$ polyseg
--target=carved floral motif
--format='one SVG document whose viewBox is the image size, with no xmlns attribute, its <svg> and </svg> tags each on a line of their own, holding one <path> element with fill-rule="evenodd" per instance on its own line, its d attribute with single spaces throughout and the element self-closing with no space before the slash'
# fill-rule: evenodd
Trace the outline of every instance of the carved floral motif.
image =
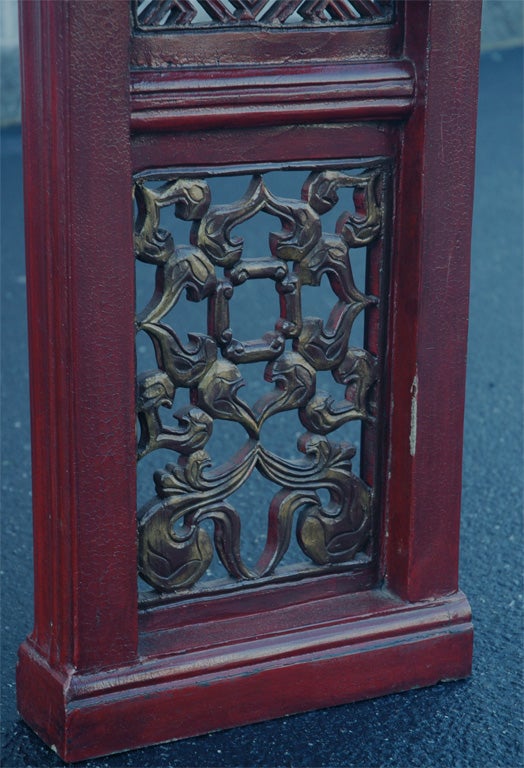
<svg viewBox="0 0 524 768">
<path fill-rule="evenodd" d="M 377 360 L 366 350 L 350 346 L 351 329 L 358 314 L 379 301 L 377 297 L 364 294 L 355 285 L 350 260 L 351 249 L 370 245 L 382 236 L 382 169 L 374 169 L 355 175 L 337 170 L 314 171 L 307 179 L 299 201 L 274 197 L 261 174 L 254 174 L 243 197 L 228 205 L 213 204 L 208 184 L 202 180 L 177 178 L 153 189 L 143 181 L 136 182 L 135 254 L 139 260 L 156 266 L 155 292 L 146 307 L 137 313 L 137 331 L 147 334 L 153 346 L 158 368 L 137 376 L 138 459 L 162 447 L 179 454 L 179 460 L 154 473 L 156 495 L 138 511 L 139 571 L 144 580 L 162 592 L 189 588 L 205 573 L 215 551 L 229 574 L 236 579 L 254 579 L 271 574 L 288 548 L 295 523 L 298 543 L 308 559 L 321 566 L 349 562 L 367 547 L 371 531 L 373 491 L 351 470 L 356 448 L 345 441 L 330 441 L 326 436 L 350 420 L 372 423 L 371 394 L 377 379 Z M 255 470 L 278 487 L 268 512 L 266 544 L 256 566 L 248 567 L 241 558 L 241 520 L 228 499 Z M 229 302 L 248 280 L 271 280 L 279 298 L 280 316 L 260 339 L 239 339 L 230 321 Z M 306 431 L 298 441 L 299 457 L 289 461 L 267 450 L 260 439 L 260 429 L 274 414 L 296 409 Z M 261 211 L 279 220 L 282 229 L 269 234 L 267 256 L 245 259 L 243 241 L 233 231 Z M 189 333 L 187 343 L 166 323 L 166 316 L 185 293 L 188 300 L 207 304 L 207 334 Z M 205 449 L 217 420 L 236 421 L 247 433 L 243 448 L 217 467 Z M 336 297 L 328 321 L 302 315 L 301 286 L 318 286 L 325 274 Z M 243 364 L 266 361 L 265 379 L 275 387 L 250 406 L 241 396 Z M 176 218 L 192 222 L 190 244 L 178 245 L 160 223 L 161 208 L 173 208 Z M 340 215 L 335 233 L 323 233 L 321 217 L 338 203 L 338 192 L 345 187 L 353 191 L 354 210 Z M 189 391 L 190 402 L 173 413 L 178 426 L 164 426 L 160 409 L 174 407 L 179 387 Z M 328 370 L 341 389 L 340 400 L 317 388 L 317 372 Z M 214 543 L 201 523 L 205 520 L 214 522 Z M 326 490 L 330 500 L 324 505 L 318 493 Z"/>
</svg>

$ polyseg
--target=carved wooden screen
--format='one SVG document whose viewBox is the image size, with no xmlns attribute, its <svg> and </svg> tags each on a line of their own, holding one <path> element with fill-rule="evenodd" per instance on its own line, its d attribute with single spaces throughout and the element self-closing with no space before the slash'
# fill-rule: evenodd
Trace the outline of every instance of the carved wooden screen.
<svg viewBox="0 0 524 768">
<path fill-rule="evenodd" d="M 288 549 L 296 517 L 296 536 L 306 558 L 319 566 L 362 564 L 371 560 L 375 478 L 380 325 L 379 276 L 384 268 L 385 186 L 389 179 L 386 162 L 380 160 L 360 174 L 349 169 L 301 170 L 304 182 L 300 199 L 281 198 L 270 192 L 274 172 L 267 168 L 232 177 L 234 190 L 245 191 L 237 202 L 214 201 L 207 180 L 172 174 L 159 188 L 140 177 L 136 182 L 137 219 L 134 238 L 137 260 L 157 266 L 153 297 L 137 316 L 137 328 L 152 342 L 158 368 L 138 373 L 139 458 L 164 447 L 179 459 L 154 475 L 156 494 L 139 511 L 139 568 L 142 578 L 162 593 L 192 587 L 205 573 L 213 557 L 213 547 L 201 521 L 213 520 L 215 551 L 230 577 L 240 581 L 258 579 L 272 575 Z M 256 565 L 248 567 L 241 555 L 241 518 L 229 499 L 256 470 L 277 487 L 268 507 L 266 541 Z M 275 315 L 266 319 L 267 331 L 258 339 L 242 339 L 247 318 L 239 317 L 240 328 L 231 321 L 230 306 L 248 281 L 271 281 Z M 264 424 L 269 438 L 273 415 L 297 410 L 298 420 L 289 422 L 289 431 L 294 439 L 300 426 L 297 455 L 293 460 L 269 450 L 261 433 Z M 185 300 L 184 289 L 188 299 L 198 303 L 207 324 L 207 333 L 189 333 L 188 343 L 165 321 L 171 310 Z M 252 252 L 234 232 L 244 223 L 248 224 L 260 211 L 270 215 L 277 226 Z M 305 314 L 303 296 L 305 286 L 320 286 L 323 277 L 331 285 L 332 307 L 325 319 Z M 341 427 L 353 420 L 364 426 L 363 470 L 351 471 L 357 447 L 339 437 Z M 253 362 L 268 384 L 262 387 L 255 378 L 250 385 L 260 395 L 250 407 L 238 391 L 245 383 L 241 371 Z M 366 315 L 365 349 L 352 344 L 352 328 L 361 313 Z M 220 421 L 239 423 L 245 433 L 236 453 L 227 448 L 235 441 Z M 354 282 L 351 260 L 367 262 L 367 278 L 359 289 Z M 160 214 L 166 209 L 177 215 L 173 235 L 160 226 Z M 338 386 L 338 396 L 326 391 L 316 382 L 328 371 Z M 205 451 L 214 430 L 218 432 L 218 466 Z M 174 407 L 178 428 L 163 425 L 160 409 Z M 333 233 L 322 226 L 326 213 L 341 209 Z M 183 220 L 193 222 L 187 244 L 176 237 Z M 265 312 L 255 296 L 247 306 L 249 313 Z M 325 507 L 317 492 L 323 488 L 329 495 Z M 339 200 L 345 190 L 350 193 L 345 208 Z"/>
<path fill-rule="evenodd" d="M 273 24 L 315 24 L 338 23 L 366 24 L 391 22 L 393 15 L 393 0 L 356 0 L 352 2 L 344 0 L 292 0 L 288 1 L 274 0 L 259 0 L 255 3 L 248 0 L 202 0 L 192 3 L 188 0 L 167 2 L 155 0 L 136 0 L 133 4 L 133 18 L 136 28 L 145 31 L 152 31 L 164 29 L 178 29 L 189 26 L 238 26 L 256 23 L 268 25 Z"/>
<path fill-rule="evenodd" d="M 468 602 L 457 588 L 461 432 L 471 191 L 478 5 L 382 0 L 148 0 L 114 3 L 72 1 L 21 4 L 32 396 L 36 599 L 34 631 L 21 648 L 18 676 L 19 706 L 24 718 L 67 759 L 78 759 L 466 675 L 470 668 L 472 632 Z"/>
</svg>

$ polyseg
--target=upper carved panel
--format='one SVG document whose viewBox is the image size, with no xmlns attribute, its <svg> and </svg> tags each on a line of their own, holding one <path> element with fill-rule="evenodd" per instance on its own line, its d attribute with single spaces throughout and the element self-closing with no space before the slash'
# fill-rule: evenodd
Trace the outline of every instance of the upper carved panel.
<svg viewBox="0 0 524 768">
<path fill-rule="evenodd" d="M 152 31 L 200 26 L 233 26 L 254 24 L 280 26 L 340 24 L 360 25 L 378 23 L 388 23 L 392 21 L 394 0 L 192 0 L 132 0 L 133 16 L 135 24 L 139 29 Z"/>
</svg>

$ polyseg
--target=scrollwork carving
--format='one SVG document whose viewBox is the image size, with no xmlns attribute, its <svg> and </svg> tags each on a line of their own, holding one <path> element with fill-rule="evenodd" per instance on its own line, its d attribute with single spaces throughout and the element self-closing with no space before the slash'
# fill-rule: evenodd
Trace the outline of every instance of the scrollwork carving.
<svg viewBox="0 0 524 768">
<path fill-rule="evenodd" d="M 312 365 L 318 370 L 328 370 L 337 366 L 343 359 L 346 353 L 349 339 L 354 320 L 368 302 L 365 300 L 348 304 L 338 301 L 331 313 L 325 328 L 321 318 L 304 318 L 302 332 L 294 344 L 295 349 Z"/>
<path fill-rule="evenodd" d="M 208 186 L 204 181 L 179 179 L 174 182 L 166 184 L 156 190 L 146 187 L 143 182 L 137 182 L 134 187 L 134 196 L 137 206 L 138 213 L 135 223 L 135 255 L 139 260 L 158 264 L 166 261 L 172 253 L 174 246 L 173 239 L 168 230 L 160 227 L 160 212 L 163 207 L 174 205 L 176 214 L 180 219 L 191 220 L 201 218 L 208 209 L 210 202 L 210 191 Z"/>
<path fill-rule="evenodd" d="M 319 216 L 307 202 L 287 200 L 273 196 L 267 188 L 261 176 L 254 176 L 245 195 L 235 203 L 211 207 L 198 226 L 193 228 L 192 241 L 209 256 L 215 265 L 230 269 L 234 267 L 240 259 L 243 251 L 243 239 L 233 235 L 233 229 L 260 212 L 268 213 L 280 219 L 282 230 L 269 234 L 269 245 L 271 252 L 277 259 L 299 261 L 319 239 L 321 228 Z"/>
<path fill-rule="evenodd" d="M 279 412 L 298 408 L 311 398 L 315 390 L 315 369 L 302 357 L 298 353 L 290 352 L 284 354 L 277 360 L 266 367 L 264 376 L 266 380 L 275 384 L 275 390 L 256 402 L 254 410 L 257 417 L 259 427 L 271 416 Z"/>
<path fill-rule="evenodd" d="M 184 289 L 189 300 L 197 302 L 212 294 L 215 289 L 217 281 L 213 266 L 207 258 L 204 253 L 193 247 L 184 246 L 173 249 L 165 262 L 157 265 L 155 287 L 152 298 L 143 311 L 138 314 L 137 319 L 138 327 L 158 321 L 168 313 L 178 301 Z"/>
<path fill-rule="evenodd" d="M 153 586 L 161 590 L 181 589 L 195 583 L 205 572 L 212 558 L 212 550 L 208 535 L 198 525 L 207 517 L 217 521 L 219 540 L 218 553 L 226 567 L 235 560 L 240 536 L 240 525 L 234 509 L 223 501 L 236 490 L 249 475 L 255 465 L 257 452 L 256 443 L 250 441 L 242 452 L 217 470 L 206 471 L 211 468 L 211 459 L 205 451 L 199 450 L 180 458 L 178 464 L 168 464 L 164 471 L 155 472 L 155 484 L 157 495 L 139 511 L 139 546 L 138 557 L 139 571 L 144 579 Z M 235 575 L 241 575 L 242 566 L 239 562 Z M 235 543 L 228 547 L 227 541 Z M 222 516 L 216 517 L 219 509 Z"/>
<path fill-rule="evenodd" d="M 256 421 L 250 408 L 238 395 L 238 391 L 245 383 L 237 366 L 227 360 L 217 360 L 200 383 L 196 393 L 196 399 L 199 406 L 203 408 L 213 417 L 237 422 L 243 425 L 250 436 L 256 436 L 258 429 Z"/>
<path fill-rule="evenodd" d="M 174 419 L 178 421 L 179 428 L 172 428 L 164 426 L 159 414 L 160 407 L 170 408 L 173 404 L 175 389 L 173 383 L 164 371 L 153 371 L 141 375 L 138 380 L 137 414 L 141 429 L 138 445 L 138 459 L 152 451 L 161 448 L 166 448 L 185 455 L 204 447 L 211 435 L 213 420 L 207 413 L 195 407 L 185 406 L 174 413 Z"/>
<path fill-rule="evenodd" d="M 180 455 L 177 462 L 154 474 L 156 495 L 138 511 L 139 571 L 143 579 L 161 592 L 190 588 L 205 574 L 215 552 L 230 576 L 241 581 L 270 576 L 286 553 L 295 526 L 299 545 L 309 560 L 323 568 L 350 562 L 368 547 L 372 525 L 373 491 L 351 470 L 356 448 L 346 442 L 326 438 L 349 421 L 374 424 L 373 398 L 378 374 L 376 357 L 365 349 L 349 345 L 355 317 L 379 300 L 357 288 L 351 266 L 352 250 L 374 243 L 383 234 L 383 169 L 377 168 L 359 174 L 330 169 L 312 172 L 304 184 L 300 201 L 273 196 L 263 175 L 254 174 L 244 195 L 231 204 L 214 204 L 206 181 L 179 177 L 153 189 L 144 180 L 136 183 L 135 251 L 138 259 L 157 266 L 153 298 L 137 315 L 137 331 L 150 337 L 159 370 L 143 372 L 137 376 L 138 458 L 163 447 Z M 241 556 L 241 519 L 230 498 L 255 470 L 278 488 L 269 507 L 265 545 L 255 566 L 248 566 Z M 261 279 L 272 282 L 280 311 L 275 322 L 260 339 L 240 339 L 231 323 L 230 304 L 246 282 Z M 285 459 L 267 450 L 261 439 L 261 429 L 275 414 L 295 409 L 307 432 L 298 440 L 300 459 Z M 237 422 L 247 432 L 242 450 L 216 466 L 205 449 L 216 424 L 221 421 Z M 165 318 L 185 293 L 188 300 L 207 304 L 207 334 L 187 332 L 187 344 Z M 266 252 L 247 258 L 242 238 L 234 231 L 262 211 L 278 220 L 282 229 L 268 233 Z M 327 320 L 302 315 L 302 286 L 320 286 L 325 275 L 334 294 L 334 303 Z M 238 394 L 244 385 L 243 366 L 266 360 L 264 379 L 274 387 L 250 406 Z M 175 212 L 175 220 L 192 222 L 189 245 L 179 244 L 160 220 L 163 207 Z M 339 204 L 342 191 L 349 189 L 353 206 L 341 213 L 334 233 L 322 232 L 322 216 Z M 317 387 L 317 373 L 328 370 L 341 391 L 340 400 Z M 167 427 L 159 413 L 172 410 L 185 390 L 191 399 L 172 413 L 178 425 Z M 206 520 L 213 524 L 213 538 L 201 526 Z M 330 501 L 323 507 L 321 490 L 327 492 Z"/>
</svg>

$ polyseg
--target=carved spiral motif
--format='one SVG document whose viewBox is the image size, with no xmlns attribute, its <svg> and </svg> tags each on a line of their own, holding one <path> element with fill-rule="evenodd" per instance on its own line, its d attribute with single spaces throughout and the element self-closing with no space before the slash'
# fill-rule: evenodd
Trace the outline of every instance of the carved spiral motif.
<svg viewBox="0 0 524 768">
<path fill-rule="evenodd" d="M 315 171 L 306 179 L 300 201 L 274 197 L 262 175 L 253 175 L 245 195 L 233 204 L 213 205 L 209 187 L 204 180 L 176 178 L 155 189 L 138 180 L 134 189 L 137 211 L 135 230 L 135 258 L 156 267 L 155 289 L 147 306 L 137 313 L 136 328 L 151 340 L 158 368 L 137 376 L 138 459 L 160 448 L 179 453 L 179 460 L 154 473 L 156 495 L 138 511 L 139 575 L 159 591 L 187 589 L 203 576 L 215 552 L 230 575 L 237 579 L 253 579 L 271 575 L 289 546 L 295 519 L 297 540 L 305 555 L 318 565 L 346 563 L 368 547 L 371 529 L 373 491 L 351 470 L 356 448 L 347 443 L 328 440 L 328 435 L 349 421 L 373 422 L 370 395 L 377 381 L 377 361 L 369 351 L 349 346 L 352 326 L 358 314 L 379 301 L 356 288 L 350 262 L 350 249 L 370 245 L 382 237 L 383 208 L 382 201 L 383 169 L 375 169 L 356 175 L 336 170 Z M 256 470 L 279 488 L 269 506 L 266 544 L 256 566 L 248 568 L 240 555 L 240 518 L 228 499 Z M 280 318 L 259 340 L 236 339 L 228 308 L 235 292 L 250 280 L 272 280 L 280 301 Z M 260 440 L 261 427 L 274 414 L 296 409 L 306 432 L 298 441 L 299 458 L 287 461 L 267 450 Z M 281 230 L 269 234 L 267 258 L 243 259 L 244 242 L 233 233 L 236 227 L 261 211 L 280 220 Z M 217 468 L 206 451 L 215 420 L 237 421 L 246 431 L 244 448 Z M 181 299 L 185 290 L 188 301 L 207 303 L 207 334 L 189 333 L 187 343 L 166 323 L 166 316 Z M 320 318 L 302 316 L 301 286 L 318 286 L 325 274 L 337 299 L 325 325 Z M 265 379 L 275 387 L 250 407 L 241 397 L 243 364 L 266 361 Z M 172 208 L 177 218 L 192 222 L 191 244 L 179 246 L 160 224 L 161 208 Z M 353 191 L 354 209 L 340 215 L 335 233 L 322 233 L 322 216 L 338 203 L 338 192 L 345 187 Z M 190 403 L 173 413 L 178 426 L 164 426 L 160 409 L 173 407 L 179 387 L 189 391 Z M 340 400 L 317 388 L 317 372 L 329 371 L 342 390 Z M 205 519 L 214 522 L 214 544 L 201 524 Z M 319 492 L 328 491 L 329 502 L 323 505 Z"/>
</svg>

